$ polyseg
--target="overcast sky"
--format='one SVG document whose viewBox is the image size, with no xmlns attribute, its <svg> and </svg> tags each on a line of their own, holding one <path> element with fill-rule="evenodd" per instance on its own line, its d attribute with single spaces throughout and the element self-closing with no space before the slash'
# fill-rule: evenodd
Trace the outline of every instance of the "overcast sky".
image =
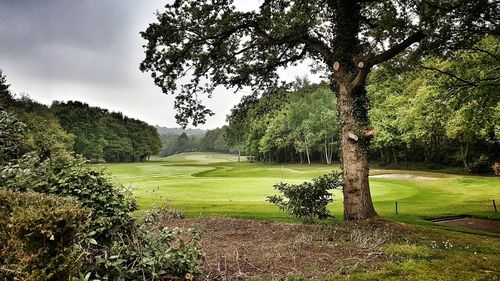
<svg viewBox="0 0 500 281">
<path fill-rule="evenodd" d="M 138 34 L 156 19 L 154 15 L 156 10 L 162 11 L 168 0 L 147 0 L 142 1 L 130 0 L 0 0 L 0 65 L 14 94 L 26 93 L 34 99 L 48 105 L 54 100 L 80 100 L 92 105 L 123 112 L 127 116 L 143 120 L 151 124 L 172 127 L 179 127 L 175 122 L 172 96 L 165 95 L 154 84 L 148 73 L 141 73 L 138 67 L 143 58 L 143 41 Z M 211 100 L 206 100 L 205 104 L 217 114 L 209 118 L 207 124 L 198 127 L 202 128 L 213 128 L 222 126 L 229 111 L 240 99 L 244 93 L 235 94 L 224 89 L 218 89 Z M 238 8 L 247 10 L 258 6 L 260 0 L 239 0 L 235 2 Z M 307 72 L 305 66 L 298 69 L 283 71 L 282 75 L 285 80 L 293 80 L 298 74 Z"/>
</svg>

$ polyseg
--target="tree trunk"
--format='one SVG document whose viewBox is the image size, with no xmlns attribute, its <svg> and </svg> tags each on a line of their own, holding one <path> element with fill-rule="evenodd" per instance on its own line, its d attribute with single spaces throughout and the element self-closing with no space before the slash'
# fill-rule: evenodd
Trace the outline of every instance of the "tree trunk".
<svg viewBox="0 0 500 281">
<path fill-rule="evenodd" d="M 468 162 L 467 160 L 468 156 L 468 141 L 466 141 L 465 148 L 463 146 L 462 142 L 459 142 L 460 146 L 460 150 L 461 156 L 464 166 L 465 170 L 468 171 L 469 171 Z"/>
<path fill-rule="evenodd" d="M 325 150 L 325 157 L 327 165 L 330 165 L 329 151 L 328 148 L 326 141 L 325 142 L 324 148 Z"/>
<path fill-rule="evenodd" d="M 309 150 L 306 144 L 306 153 L 309 166 L 311 164 Z"/>
<path fill-rule="evenodd" d="M 355 220 L 375 218 L 377 217 L 372 201 L 370 192 L 368 176 L 369 172 L 367 153 L 368 145 L 362 135 L 359 135 L 363 126 L 354 112 L 357 110 L 365 110 L 364 114 L 366 114 L 366 109 L 355 105 L 356 99 L 365 94 L 364 89 L 364 85 L 354 92 L 349 83 L 338 82 L 338 105 L 340 112 L 342 128 L 341 129 L 341 152 L 343 169 L 344 181 L 343 193 L 344 197 L 344 220 Z"/>
<path fill-rule="evenodd" d="M 334 147 L 333 143 L 334 139 L 332 138 L 334 138 L 333 135 L 330 143 L 330 149 L 329 160 L 331 164 L 333 160 L 333 155 Z"/>
<path fill-rule="evenodd" d="M 394 160 L 396 166 L 399 166 L 398 161 L 397 155 L 395 149 L 393 148 L 391 148 Z"/>
<path fill-rule="evenodd" d="M 240 163 L 241 154 L 241 150 L 238 149 L 238 163 Z"/>
</svg>

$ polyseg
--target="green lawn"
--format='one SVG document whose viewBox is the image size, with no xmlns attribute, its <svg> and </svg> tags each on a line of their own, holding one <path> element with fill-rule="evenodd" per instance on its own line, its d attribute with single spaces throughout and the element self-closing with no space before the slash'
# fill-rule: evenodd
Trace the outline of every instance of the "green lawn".
<svg viewBox="0 0 500 281">
<path fill-rule="evenodd" d="M 174 207 L 183 210 L 191 216 L 215 214 L 246 218 L 288 220 L 291 219 L 265 200 L 266 196 L 274 193 L 273 184 L 280 181 L 297 183 L 339 168 L 337 164 L 331 166 L 316 164 L 311 165 L 287 164 L 237 163 L 237 156 L 215 153 L 187 153 L 165 158 L 156 158 L 148 162 L 105 165 L 117 182 L 131 187 L 137 199 L 140 209 L 144 210 L 170 200 Z M 425 223 L 423 218 L 465 214 L 500 219 L 500 215 L 493 212 L 492 199 L 500 203 L 500 178 L 446 174 L 442 173 L 404 170 L 389 170 L 373 169 L 370 174 L 409 174 L 433 179 L 414 179 L 370 178 L 371 190 L 376 210 L 383 217 L 414 223 Z M 338 218 L 342 218 L 342 196 L 339 190 L 334 190 L 335 201 L 330 207 L 334 216 Z M 399 215 L 395 214 L 395 201 L 398 201 Z"/>
</svg>

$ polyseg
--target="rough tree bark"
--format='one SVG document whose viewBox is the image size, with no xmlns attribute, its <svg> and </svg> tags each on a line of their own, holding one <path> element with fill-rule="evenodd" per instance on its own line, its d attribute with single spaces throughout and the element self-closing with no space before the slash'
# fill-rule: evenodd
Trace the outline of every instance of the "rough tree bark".
<svg viewBox="0 0 500 281">
<path fill-rule="evenodd" d="M 337 13 L 336 24 L 337 30 L 336 43 L 334 53 L 337 60 L 333 65 L 333 79 L 332 88 L 336 88 L 337 96 L 337 103 L 340 115 L 341 129 L 341 152 L 344 181 L 343 193 L 344 197 L 344 220 L 351 220 L 368 219 L 377 217 L 371 198 L 368 176 L 369 172 L 367 150 L 369 143 L 362 134 L 368 125 L 367 108 L 363 106 L 366 99 L 365 82 L 370 68 L 363 69 L 364 63 L 357 66 L 354 58 L 360 54 L 360 44 L 358 38 L 360 27 L 360 5 L 355 1 L 336 0 Z"/>
<path fill-rule="evenodd" d="M 358 90 L 352 89 L 347 83 L 340 83 L 337 96 L 341 119 L 342 126 L 341 141 L 341 151 L 344 181 L 343 193 L 344 199 L 344 216 L 345 220 L 354 220 L 376 218 L 377 216 L 372 202 L 368 177 L 369 170 L 365 137 L 359 134 L 359 128 L 363 126 L 353 113 L 355 110 L 357 95 L 363 94 L 364 89 Z"/>
</svg>

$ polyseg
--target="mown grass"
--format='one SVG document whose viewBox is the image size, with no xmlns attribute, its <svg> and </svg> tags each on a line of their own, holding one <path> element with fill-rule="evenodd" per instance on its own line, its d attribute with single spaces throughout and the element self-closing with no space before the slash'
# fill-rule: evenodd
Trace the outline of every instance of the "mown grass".
<svg viewBox="0 0 500 281">
<path fill-rule="evenodd" d="M 409 174 L 433 179 L 413 179 L 371 178 L 370 182 L 375 209 L 385 219 L 412 224 L 415 230 L 402 238 L 386 241 L 382 249 L 388 260 L 371 270 L 357 270 L 325 276 L 318 276 L 317 280 L 500 280 L 500 235 L 491 234 L 439 225 L 427 221 L 428 218 L 468 214 L 480 217 L 500 219 L 500 214 L 493 212 L 492 199 L 500 200 L 500 178 L 424 171 L 372 169 L 370 174 Z M 220 215 L 263 220 L 296 221 L 265 201 L 266 196 L 274 194 L 273 184 L 280 181 L 295 183 L 310 179 L 334 169 L 339 169 L 338 165 L 308 165 L 288 164 L 236 163 L 236 156 L 214 153 L 188 153 L 166 158 L 158 158 L 148 162 L 104 165 L 118 182 L 133 189 L 141 211 L 169 201 L 176 208 L 184 211 L 190 216 Z M 342 194 L 335 189 L 335 202 L 329 207 L 338 222 L 342 220 Z M 308 280 L 300 275 L 289 276 L 287 280 Z M 275 279 L 257 277 L 251 280 L 283 280 L 281 276 Z M 395 201 L 398 201 L 399 215 L 395 214 Z"/>
<path fill-rule="evenodd" d="M 147 162 L 137 163 L 111 164 L 105 165 L 117 182 L 132 188 L 141 210 L 149 209 L 154 205 L 170 201 L 174 207 L 183 210 L 190 216 L 209 215 L 224 215 L 242 218 L 293 220 L 265 200 L 266 196 L 274 194 L 273 185 L 279 181 L 298 183 L 328 172 L 333 169 L 339 169 L 338 165 L 263 164 L 263 163 L 236 162 L 236 157 L 232 155 L 212 153 L 186 153 L 166 158 L 157 158 Z M 449 174 L 434 172 L 403 170 L 391 170 L 373 169 L 370 174 L 409 174 L 434 179 L 414 179 L 370 178 L 373 199 L 376 210 L 383 217 L 413 223 L 426 223 L 426 218 L 466 214 L 483 217 L 500 219 L 500 215 L 493 212 L 492 199 L 500 200 L 500 178 Z M 336 218 L 342 218 L 342 193 L 338 190 L 334 190 L 335 202 L 329 207 Z M 397 200 L 399 215 L 395 214 L 395 204 Z"/>
</svg>

